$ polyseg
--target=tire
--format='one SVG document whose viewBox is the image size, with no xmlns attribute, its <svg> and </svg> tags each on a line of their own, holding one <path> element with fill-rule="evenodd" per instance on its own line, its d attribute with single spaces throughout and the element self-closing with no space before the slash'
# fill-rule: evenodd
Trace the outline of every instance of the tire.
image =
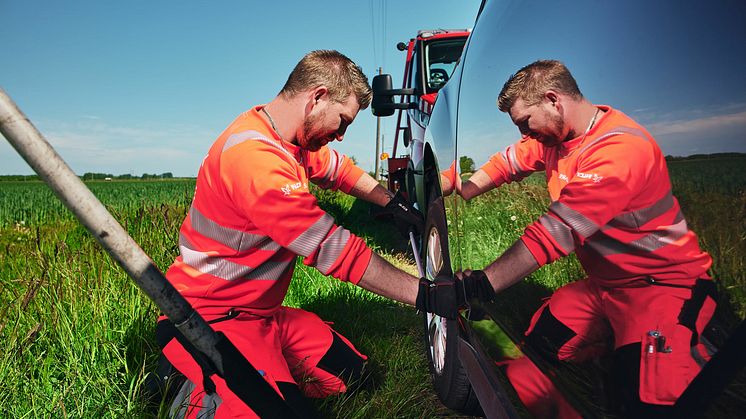
<svg viewBox="0 0 746 419">
<path fill-rule="evenodd" d="M 470 415 L 482 416 L 483 412 L 469 381 L 458 355 L 459 333 L 459 320 L 449 320 L 439 316 L 428 313 L 423 313 L 425 333 L 425 341 L 431 375 L 436 393 L 444 405 L 449 408 Z M 444 206 L 442 196 L 431 200 L 428 207 L 426 224 L 423 238 L 422 260 L 425 265 L 425 275 L 430 281 L 439 274 L 452 275 L 449 257 L 447 231 Z"/>
</svg>

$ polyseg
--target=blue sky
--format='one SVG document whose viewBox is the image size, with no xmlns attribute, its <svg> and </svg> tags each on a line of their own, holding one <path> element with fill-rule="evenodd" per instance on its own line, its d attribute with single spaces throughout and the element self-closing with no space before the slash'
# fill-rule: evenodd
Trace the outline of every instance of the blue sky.
<svg viewBox="0 0 746 419">
<path fill-rule="evenodd" d="M 202 157 L 216 136 L 240 113 L 251 106 L 271 100 L 281 88 L 290 70 L 306 52 L 316 49 L 337 49 L 352 58 L 372 78 L 379 66 L 393 75 L 395 86 L 401 83 L 404 54 L 395 49 L 396 42 L 409 40 L 419 28 L 472 28 L 479 5 L 479 0 L 365 1 L 128 1 L 124 2 L 0 0 L 0 38 L 3 42 L 3 61 L 0 71 L 0 84 L 78 174 L 89 171 L 132 174 L 172 172 L 178 176 L 195 176 Z M 660 22 L 661 30 L 690 25 L 690 39 L 670 41 L 672 50 L 690 57 L 691 69 L 649 69 L 640 75 L 667 72 L 655 82 L 664 82 L 664 92 L 650 91 L 650 95 L 664 95 L 670 99 L 670 114 L 644 121 L 659 138 L 665 154 L 687 155 L 697 151 L 689 148 L 666 147 L 665 136 L 682 136 L 682 130 L 720 130 L 735 138 L 746 130 L 746 36 L 744 7 L 741 1 L 714 1 L 719 12 L 708 15 L 675 1 L 650 2 L 666 11 L 667 20 Z M 354 157 L 365 170 L 373 169 L 376 121 L 368 109 L 360 114 L 337 149 Z M 691 79 L 688 74 L 710 74 L 723 88 L 705 87 L 697 100 L 720 113 L 696 114 L 690 98 L 674 87 Z M 0 144 L 0 174 L 28 174 L 33 172 L 4 140 Z M 746 139 L 714 143 L 699 152 L 746 151 Z M 383 119 L 385 149 L 390 151 L 394 118 Z M 701 26 L 691 26 L 692 13 L 702 20 Z M 588 82 L 609 82 L 615 73 Z M 558 21 L 572 21 L 572 16 L 558 16 Z M 603 103 L 612 103 L 615 98 L 601 98 Z"/>
<path fill-rule="evenodd" d="M 361 66 L 371 80 L 380 65 L 400 83 L 405 54 L 395 49 L 397 41 L 407 41 L 418 29 L 435 27 L 460 28 L 472 27 L 479 5 L 479 0 L 382 2 L 378 0 L 346 1 L 76 1 L 0 0 L 0 38 L 4 42 L 0 84 L 78 174 L 88 171 L 132 174 L 172 172 L 178 176 L 196 176 L 198 166 L 213 140 L 240 113 L 254 105 L 268 102 L 277 94 L 295 64 L 305 53 L 317 49 L 337 49 Z M 346 154 L 355 156 L 364 169 L 373 170 L 376 122 L 369 109 L 361 112 L 337 148 Z M 4 140 L 0 144 L 0 174 L 34 173 Z M 390 117 L 383 121 L 384 142 L 394 127 Z"/>
</svg>

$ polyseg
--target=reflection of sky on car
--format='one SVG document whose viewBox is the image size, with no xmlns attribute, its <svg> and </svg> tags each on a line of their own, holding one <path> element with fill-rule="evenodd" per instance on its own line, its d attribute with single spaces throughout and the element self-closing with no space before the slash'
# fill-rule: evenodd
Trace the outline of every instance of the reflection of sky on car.
<svg viewBox="0 0 746 419">
<path fill-rule="evenodd" d="M 496 97 L 507 78 L 519 68 L 537 59 L 558 59 L 566 63 L 575 76 L 584 95 L 594 103 L 611 105 L 633 117 L 655 135 L 664 153 L 671 156 L 730 151 L 746 152 L 746 27 L 746 7 L 742 2 L 646 1 L 607 2 L 587 0 L 576 2 L 494 2 L 486 7 L 501 7 L 500 19 L 475 28 L 476 37 L 465 68 L 459 112 L 459 155 L 470 155 L 478 167 L 492 154 L 518 139 L 518 131 L 507 116 L 496 109 Z M 489 42 L 479 42 L 479 32 L 490 31 Z M 477 57 L 487 58 L 477 63 Z"/>
</svg>

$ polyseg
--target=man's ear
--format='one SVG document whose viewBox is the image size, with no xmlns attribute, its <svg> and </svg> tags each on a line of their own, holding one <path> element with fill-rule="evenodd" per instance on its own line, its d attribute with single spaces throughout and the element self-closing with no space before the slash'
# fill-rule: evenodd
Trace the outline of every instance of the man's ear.
<svg viewBox="0 0 746 419">
<path fill-rule="evenodd" d="M 557 92 L 553 90 L 549 90 L 545 92 L 544 97 L 550 102 L 552 106 L 556 107 L 558 104 L 559 100 L 559 96 Z"/>
<path fill-rule="evenodd" d="M 306 115 L 312 113 L 317 106 L 321 103 L 325 102 L 328 98 L 328 88 L 322 85 L 310 90 L 306 94 Z M 323 106 L 316 111 L 325 109 Z"/>
<path fill-rule="evenodd" d="M 313 98 L 315 103 L 318 103 L 318 101 L 328 96 L 328 89 L 326 86 L 322 85 L 315 88 L 312 93 L 313 93 Z"/>
</svg>

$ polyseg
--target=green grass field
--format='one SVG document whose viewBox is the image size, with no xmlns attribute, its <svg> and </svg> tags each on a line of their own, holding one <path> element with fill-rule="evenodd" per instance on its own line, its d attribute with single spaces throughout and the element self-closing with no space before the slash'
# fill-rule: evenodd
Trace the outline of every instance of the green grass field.
<svg viewBox="0 0 746 419">
<path fill-rule="evenodd" d="M 153 370 L 157 352 L 153 333 L 158 310 L 40 182 L 0 182 L 0 418 L 163 417 L 164 407 L 143 402 L 142 391 L 146 375 Z M 320 274 L 299 263 L 285 304 L 314 311 L 330 322 L 370 357 L 371 386 L 357 393 L 316 402 L 324 417 L 367 418 L 427 418 L 456 415 L 439 404 L 430 386 L 420 319 L 413 310 Z M 674 162 L 671 166 L 674 188 L 688 221 L 716 262 L 712 269 L 723 295 L 721 301 L 735 320 L 746 316 L 746 278 L 743 271 L 746 252 L 746 158 L 738 157 L 720 161 Z M 191 200 L 195 181 L 175 180 L 169 181 L 93 182 L 87 184 L 163 271 L 177 254 L 177 232 Z M 484 196 L 470 204 L 483 208 L 483 215 L 451 222 L 472 223 L 490 233 L 468 241 L 462 251 L 475 261 L 488 261 L 515 240 L 525 226 L 544 210 L 547 198 L 539 181 L 531 180 L 524 185 L 509 185 L 497 194 Z M 385 221 L 370 221 L 367 205 L 341 194 L 318 191 L 320 205 L 392 262 L 414 273 L 403 242 Z M 582 275 L 576 261 L 569 259 L 543 268 L 530 279 L 545 288 L 553 288 Z"/>
<path fill-rule="evenodd" d="M 0 382 L 0 418 L 77 417 L 165 417 L 164 407 L 145 403 L 141 395 L 147 372 L 153 371 L 158 350 L 153 337 L 157 309 L 41 182 L 0 182 Z M 393 415 L 399 417 L 427 417 L 449 415 L 430 389 L 419 318 L 413 310 L 321 274 L 299 263 L 285 304 L 314 311 L 324 317 L 370 357 L 371 386 L 352 396 L 337 397 L 316 403 L 325 417 L 369 418 Z M 171 181 L 91 182 L 87 184 L 163 271 L 178 253 L 178 230 L 190 203 L 195 181 Z M 368 207 L 343 194 L 319 191 L 318 196 L 324 208 L 344 224 L 364 227 L 351 229 L 391 261 L 413 272 L 404 256 L 405 247 L 385 222 L 369 221 Z"/>
</svg>

